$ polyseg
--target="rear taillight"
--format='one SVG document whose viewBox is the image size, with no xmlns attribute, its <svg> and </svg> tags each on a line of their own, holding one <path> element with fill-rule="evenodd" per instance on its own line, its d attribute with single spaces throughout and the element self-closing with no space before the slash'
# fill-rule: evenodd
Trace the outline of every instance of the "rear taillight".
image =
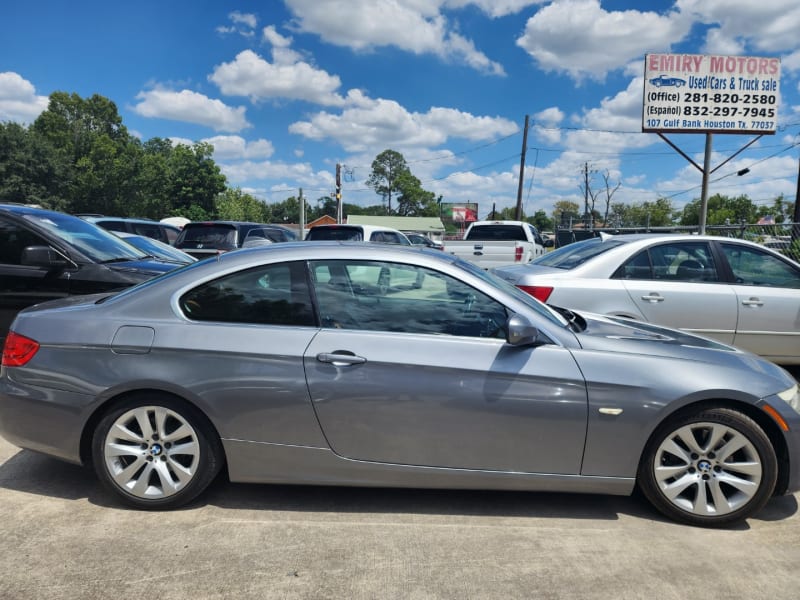
<svg viewBox="0 0 800 600">
<path fill-rule="evenodd" d="M 532 296 L 541 302 L 546 303 L 554 288 L 553 287 L 539 286 L 529 286 L 519 285 L 518 288 Z"/>
<path fill-rule="evenodd" d="M 38 342 L 14 332 L 10 331 L 6 337 L 2 357 L 2 365 L 9 367 L 18 367 L 23 366 L 31 360 L 38 350 L 40 346 Z"/>
<path fill-rule="evenodd" d="M 515 250 L 515 262 L 520 262 L 522 261 L 523 253 L 523 248 L 521 247 L 516 247 Z"/>
</svg>

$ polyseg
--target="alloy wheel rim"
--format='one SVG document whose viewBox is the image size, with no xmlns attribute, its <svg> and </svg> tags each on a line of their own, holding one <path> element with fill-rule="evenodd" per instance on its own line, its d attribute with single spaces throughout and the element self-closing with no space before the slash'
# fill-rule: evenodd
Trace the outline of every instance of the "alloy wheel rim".
<svg viewBox="0 0 800 600">
<path fill-rule="evenodd" d="M 177 413 L 164 407 L 154 406 L 144 406 L 127 411 L 114 421 L 104 441 L 103 452 L 107 471 L 112 479 L 121 489 L 137 498 L 145 500 L 157 500 L 169 497 L 184 489 L 196 476 L 200 458 L 200 450 L 197 433 L 187 420 Z"/>
<path fill-rule="evenodd" d="M 763 467 L 758 453 L 752 442 L 740 431 L 722 424 L 709 422 L 700 422 L 681 427 L 667 436 L 657 449 L 653 466 L 656 483 L 663 496 L 674 506 L 693 515 L 708 517 L 721 516 L 734 512 L 748 503 L 759 490 L 763 475 Z"/>
</svg>

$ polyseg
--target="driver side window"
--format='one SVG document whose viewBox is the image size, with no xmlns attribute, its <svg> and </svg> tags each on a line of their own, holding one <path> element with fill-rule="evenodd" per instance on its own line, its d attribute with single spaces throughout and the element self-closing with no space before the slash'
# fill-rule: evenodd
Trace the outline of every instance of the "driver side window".
<svg viewBox="0 0 800 600">
<path fill-rule="evenodd" d="M 311 271 L 322 327 L 408 333 L 503 338 L 507 311 L 502 304 L 460 281 L 433 270 L 388 262 L 368 261 L 332 261 L 311 262 Z"/>
</svg>

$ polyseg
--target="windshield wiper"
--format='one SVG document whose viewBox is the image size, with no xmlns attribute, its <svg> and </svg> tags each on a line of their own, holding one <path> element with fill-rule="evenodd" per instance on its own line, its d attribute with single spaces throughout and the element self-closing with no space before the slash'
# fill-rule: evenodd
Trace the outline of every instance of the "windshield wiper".
<svg viewBox="0 0 800 600">
<path fill-rule="evenodd" d="M 106 260 L 100 262 L 100 264 L 108 264 L 124 262 L 128 262 L 139 259 L 134 258 L 116 257 L 118 258 L 114 258 Z"/>
</svg>

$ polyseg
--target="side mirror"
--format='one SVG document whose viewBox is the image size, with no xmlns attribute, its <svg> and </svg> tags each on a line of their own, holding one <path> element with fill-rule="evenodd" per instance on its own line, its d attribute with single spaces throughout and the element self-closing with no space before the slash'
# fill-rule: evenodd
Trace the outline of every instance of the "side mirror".
<svg viewBox="0 0 800 600">
<path fill-rule="evenodd" d="M 544 241 L 544 247 L 546 248 L 550 248 L 554 247 L 555 243 L 553 238 L 549 238 Z"/>
<path fill-rule="evenodd" d="M 514 313 L 507 321 L 506 328 L 507 333 L 506 338 L 507 343 L 513 346 L 526 346 L 538 344 L 539 339 L 539 331 L 526 317 Z"/>
<path fill-rule="evenodd" d="M 20 261 L 22 265 L 40 267 L 51 269 L 64 268 L 75 266 L 72 262 L 60 253 L 51 247 L 43 246 L 28 246 L 23 249 Z"/>
</svg>

